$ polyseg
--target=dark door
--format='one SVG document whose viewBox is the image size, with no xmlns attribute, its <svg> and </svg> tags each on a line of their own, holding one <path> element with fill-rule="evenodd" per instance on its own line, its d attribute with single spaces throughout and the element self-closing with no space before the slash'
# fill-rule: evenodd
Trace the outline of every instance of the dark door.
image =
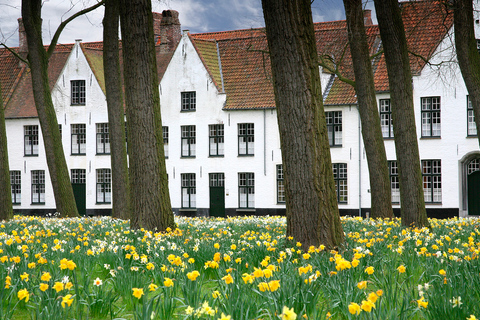
<svg viewBox="0 0 480 320">
<path fill-rule="evenodd" d="M 211 173 L 209 177 L 210 177 L 210 216 L 215 217 L 225 217 L 225 200 L 224 177 L 224 173 Z"/>
<path fill-rule="evenodd" d="M 467 185 L 468 193 L 468 215 L 480 215 L 480 171 L 475 171 L 468 175 Z"/>
<path fill-rule="evenodd" d="M 78 211 L 81 216 L 86 216 L 86 169 L 72 169 L 71 172 L 72 187 Z"/>
</svg>

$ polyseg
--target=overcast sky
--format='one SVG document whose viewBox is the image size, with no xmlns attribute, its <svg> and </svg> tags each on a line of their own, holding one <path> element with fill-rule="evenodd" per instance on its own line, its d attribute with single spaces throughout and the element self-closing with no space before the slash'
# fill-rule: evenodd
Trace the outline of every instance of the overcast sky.
<svg viewBox="0 0 480 320">
<path fill-rule="evenodd" d="M 166 9 L 178 10 L 182 30 L 188 29 L 192 33 L 254 28 L 264 26 L 263 15 L 261 5 L 261 0 L 152 0 L 153 11 L 160 12 Z M 93 5 L 98 0 L 44 0 L 42 11 L 44 43 L 48 44 L 60 22 L 66 19 L 83 8 Z M 71 43 L 78 39 L 85 41 L 102 41 L 102 27 L 103 7 L 85 16 L 77 18 L 65 28 L 59 40 L 60 43 Z M 0 0 L 0 42 L 4 42 L 9 46 L 18 46 L 18 24 L 17 20 L 21 15 L 21 0 Z M 312 5 L 313 17 L 314 22 L 320 22 L 345 19 L 343 0 L 315 0 Z M 367 9 L 373 9 L 373 0 L 365 0 Z M 375 17 L 372 13 L 373 18 L 375 24 Z"/>
</svg>

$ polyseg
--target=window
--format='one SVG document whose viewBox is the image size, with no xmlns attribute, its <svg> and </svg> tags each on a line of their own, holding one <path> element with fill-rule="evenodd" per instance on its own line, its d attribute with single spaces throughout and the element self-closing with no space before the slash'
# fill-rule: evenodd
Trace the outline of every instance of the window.
<svg viewBox="0 0 480 320">
<path fill-rule="evenodd" d="M 10 175 L 11 191 L 12 204 L 21 204 L 21 171 L 10 171 Z"/>
<path fill-rule="evenodd" d="M 181 137 L 182 151 L 181 156 L 184 157 L 195 157 L 196 153 L 196 127 L 194 126 L 181 126 Z"/>
<path fill-rule="evenodd" d="M 182 92 L 181 95 L 181 111 L 195 111 L 196 109 L 196 92 L 194 91 L 192 92 Z"/>
<path fill-rule="evenodd" d="M 243 124 L 238 124 L 238 154 L 241 155 L 254 155 L 254 124 L 252 123 L 241 123 Z"/>
<path fill-rule="evenodd" d="M 423 185 L 425 201 L 427 203 L 438 203 L 442 201 L 441 171 L 441 160 L 421 160 L 422 169 Z"/>
<path fill-rule="evenodd" d="M 277 203 L 284 203 L 286 202 L 285 197 L 285 187 L 284 183 L 283 166 L 282 164 L 276 166 L 276 170 L 277 190 Z"/>
<path fill-rule="evenodd" d="M 43 170 L 33 170 L 35 171 L 31 171 L 31 175 L 32 197 L 31 202 L 32 200 L 32 204 L 45 204 L 45 171 Z"/>
<path fill-rule="evenodd" d="M 39 148 L 39 140 L 38 125 L 33 125 L 29 126 L 24 126 L 24 155 L 27 156 L 38 156 Z"/>
<path fill-rule="evenodd" d="M 440 137 L 441 133 L 441 128 L 440 105 L 440 97 L 425 97 L 421 99 L 421 106 L 422 128 L 422 137 Z"/>
<path fill-rule="evenodd" d="M 380 116 L 382 135 L 385 138 L 392 138 L 394 137 L 393 128 L 390 99 L 380 99 L 379 104 L 380 112 Z"/>
<path fill-rule="evenodd" d="M 333 166 L 333 172 L 335 184 L 335 186 L 337 198 L 338 203 L 347 203 L 348 201 L 348 196 L 347 173 L 347 164 L 345 163 L 334 163 Z"/>
<path fill-rule="evenodd" d="M 86 101 L 85 80 L 75 80 L 71 81 L 71 105 L 85 105 Z"/>
<path fill-rule="evenodd" d="M 222 124 L 215 124 L 213 125 L 209 125 L 209 155 L 212 156 L 224 156 L 224 125 Z"/>
<path fill-rule="evenodd" d="M 255 198 L 254 177 L 254 173 L 238 173 L 239 179 L 239 208 L 243 208 L 248 209 L 255 207 Z"/>
<path fill-rule="evenodd" d="M 96 172 L 97 179 L 96 188 L 97 193 L 96 200 L 97 203 L 111 203 L 111 197 L 112 193 L 111 188 L 111 170 L 109 169 L 97 169 Z"/>
<path fill-rule="evenodd" d="M 168 151 L 169 151 L 168 147 L 169 139 L 169 133 L 168 126 L 162 126 L 163 141 L 164 145 L 164 154 L 165 158 L 168 158 L 169 154 Z"/>
<path fill-rule="evenodd" d="M 86 182 L 86 170 L 84 169 L 71 169 L 71 180 L 72 184 L 85 184 Z"/>
<path fill-rule="evenodd" d="M 185 174 L 181 174 L 182 184 L 182 208 L 196 208 L 196 178 L 195 173 L 187 173 Z"/>
<path fill-rule="evenodd" d="M 224 173 L 210 173 L 209 177 L 210 179 L 209 187 L 224 187 L 225 178 Z"/>
<path fill-rule="evenodd" d="M 477 131 L 476 126 L 474 112 L 473 108 L 472 103 L 469 96 L 467 96 L 467 135 L 470 136 L 475 136 L 477 135 Z"/>
<path fill-rule="evenodd" d="M 392 203 L 400 203 L 400 192 L 399 181 L 398 170 L 397 161 L 388 161 L 389 174 L 391 187 L 391 199 Z"/>
<path fill-rule="evenodd" d="M 328 137 L 330 146 L 333 147 L 342 146 L 342 111 L 331 111 L 329 112 L 325 112 L 326 121 L 327 125 Z"/>
<path fill-rule="evenodd" d="M 85 155 L 86 153 L 86 125 L 84 124 L 72 124 L 71 127 L 71 154 L 74 155 Z"/>
<path fill-rule="evenodd" d="M 109 131 L 109 124 L 107 123 L 97 123 L 96 126 L 96 146 L 97 150 L 96 153 L 99 154 L 110 154 L 110 150 Z"/>
</svg>

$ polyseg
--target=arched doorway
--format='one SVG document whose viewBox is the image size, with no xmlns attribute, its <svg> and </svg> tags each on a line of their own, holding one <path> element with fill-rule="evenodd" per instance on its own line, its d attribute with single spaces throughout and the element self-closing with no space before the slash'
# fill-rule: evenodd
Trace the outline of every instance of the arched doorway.
<svg viewBox="0 0 480 320">
<path fill-rule="evenodd" d="M 480 215 L 480 158 L 475 158 L 466 163 L 467 183 L 468 212 L 468 215 Z"/>
</svg>

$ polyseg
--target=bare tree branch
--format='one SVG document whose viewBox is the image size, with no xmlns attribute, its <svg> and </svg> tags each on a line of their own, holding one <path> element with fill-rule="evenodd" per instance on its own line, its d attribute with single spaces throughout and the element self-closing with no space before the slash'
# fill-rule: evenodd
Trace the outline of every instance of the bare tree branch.
<svg viewBox="0 0 480 320">
<path fill-rule="evenodd" d="M 28 60 L 25 59 L 21 57 L 18 53 L 14 51 L 4 43 L 0 43 L 1 47 L 2 46 L 15 56 L 17 58 L 26 64 L 29 65 L 29 64 Z"/>
</svg>

